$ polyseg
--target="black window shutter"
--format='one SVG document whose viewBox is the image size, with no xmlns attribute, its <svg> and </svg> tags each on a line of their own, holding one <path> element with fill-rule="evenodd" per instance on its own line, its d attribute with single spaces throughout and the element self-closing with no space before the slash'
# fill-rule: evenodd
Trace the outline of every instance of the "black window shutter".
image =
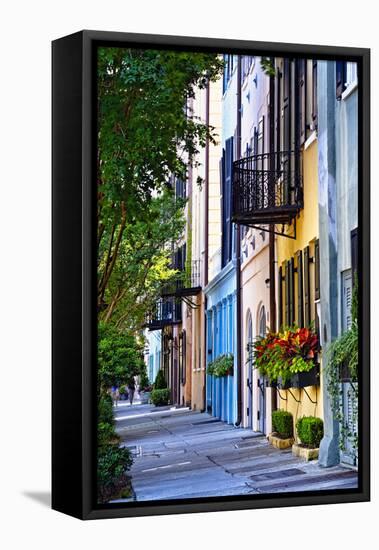
<svg viewBox="0 0 379 550">
<path fill-rule="evenodd" d="M 285 322 L 287 326 L 290 325 L 290 294 L 289 273 L 289 263 L 287 260 L 285 263 Z"/>
<path fill-rule="evenodd" d="M 297 288 L 297 323 L 299 327 L 304 327 L 304 300 L 303 295 L 304 297 L 303 273 L 303 256 L 302 251 L 298 251 L 297 256 L 297 275 L 298 275 L 297 279 L 298 283 Z"/>
<path fill-rule="evenodd" d="M 356 228 L 351 231 L 351 266 L 353 277 L 353 283 L 354 285 L 354 281 L 355 273 L 357 273 L 358 267 L 358 228 Z"/>
<path fill-rule="evenodd" d="M 222 181 L 222 197 L 221 201 L 222 219 L 222 268 L 231 260 L 232 254 L 232 234 L 231 211 L 232 174 L 233 156 L 233 137 L 226 140 L 224 152 L 223 150 Z"/>
<path fill-rule="evenodd" d="M 318 113 L 317 96 L 318 98 L 317 89 L 317 60 L 313 60 L 312 67 L 312 112 L 313 130 L 317 130 Z"/>
<path fill-rule="evenodd" d="M 337 61 L 336 64 L 336 96 L 337 100 L 341 100 L 342 94 L 345 88 L 346 72 L 346 62 L 344 61 Z"/>
<path fill-rule="evenodd" d="M 225 182 L 226 202 L 225 200 L 226 218 L 226 230 L 227 234 L 226 241 L 226 254 L 227 262 L 231 261 L 232 253 L 232 238 L 231 205 L 232 183 L 233 157 L 233 136 L 226 141 L 226 157 L 225 176 L 226 174 Z"/>
<path fill-rule="evenodd" d="M 295 320 L 295 304 L 294 281 L 294 258 L 289 259 L 289 324 L 292 326 Z"/>
<path fill-rule="evenodd" d="M 280 71 L 278 67 L 277 71 L 276 82 L 276 107 L 275 111 L 276 121 L 276 128 L 275 151 L 280 153 L 281 147 L 281 107 L 282 109 L 281 100 L 281 82 L 282 76 Z M 277 160 L 278 166 L 275 168 L 279 168 L 279 154 Z"/>
<path fill-rule="evenodd" d="M 226 264 L 225 256 L 226 252 L 226 247 L 225 243 L 226 235 L 226 217 L 224 197 L 225 197 L 225 148 L 222 152 L 222 157 L 220 161 L 220 191 L 221 213 L 221 265 L 223 268 Z"/>
<path fill-rule="evenodd" d="M 298 119 L 299 123 L 299 145 L 301 145 L 305 142 L 306 138 L 306 60 L 301 58 L 298 62 L 298 79 L 299 101 L 298 107 L 299 109 Z"/>
<path fill-rule="evenodd" d="M 282 267 L 279 267 L 278 274 L 278 330 L 283 324 L 283 304 L 282 285 L 283 278 L 282 271 Z"/>
<path fill-rule="evenodd" d="M 283 68 L 283 150 L 287 152 L 290 148 L 290 89 L 290 60 L 287 58 L 285 58 Z"/>
<path fill-rule="evenodd" d="M 310 288 L 309 265 L 309 245 L 303 249 L 304 259 L 304 323 L 307 328 L 310 324 L 311 317 L 310 316 Z"/>
<path fill-rule="evenodd" d="M 319 300 L 320 298 L 320 262 L 319 245 L 319 241 L 318 238 L 315 242 L 314 247 L 314 254 L 315 276 L 315 300 Z"/>
</svg>

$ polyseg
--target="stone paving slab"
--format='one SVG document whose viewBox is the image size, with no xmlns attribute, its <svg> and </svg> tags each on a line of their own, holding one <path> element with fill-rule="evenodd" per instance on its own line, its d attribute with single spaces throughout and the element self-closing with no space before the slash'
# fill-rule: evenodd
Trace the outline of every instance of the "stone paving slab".
<svg viewBox="0 0 379 550">
<path fill-rule="evenodd" d="M 122 444 L 139 450 L 130 471 L 133 487 L 138 501 L 232 495 L 293 492 L 298 491 L 353 488 L 357 486 L 357 475 L 355 471 L 338 466 L 333 468 L 324 469 L 319 467 L 317 461 L 307 463 L 292 455 L 290 450 L 278 450 L 269 445 L 265 437 L 252 431 L 234 427 L 215 419 L 206 413 L 191 411 L 181 411 L 167 416 L 151 415 L 151 405 L 137 405 L 127 409 L 136 411 L 137 417 L 117 422 L 116 428 L 122 439 Z"/>
</svg>

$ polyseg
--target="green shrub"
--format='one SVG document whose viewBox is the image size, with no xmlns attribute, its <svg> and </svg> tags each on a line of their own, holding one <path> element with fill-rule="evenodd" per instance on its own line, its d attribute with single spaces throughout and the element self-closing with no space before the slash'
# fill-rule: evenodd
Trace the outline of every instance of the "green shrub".
<svg viewBox="0 0 379 550">
<path fill-rule="evenodd" d="M 289 438 L 293 437 L 293 418 L 292 414 L 286 411 L 282 410 L 277 410 L 272 412 L 272 424 L 273 432 L 278 433 L 281 437 L 285 438 Z"/>
<path fill-rule="evenodd" d="M 112 424 L 105 422 L 99 422 L 98 425 L 98 444 L 99 446 L 107 444 L 111 440 L 117 437 L 114 428 Z"/>
<path fill-rule="evenodd" d="M 120 394 L 124 394 L 124 395 L 128 393 L 127 387 L 126 385 L 122 385 L 119 390 Z"/>
<path fill-rule="evenodd" d="M 305 416 L 297 420 L 296 424 L 296 428 L 297 434 L 302 444 L 312 448 L 318 448 L 321 440 L 323 437 L 323 423 L 322 419 L 313 416 L 305 417 Z"/>
<path fill-rule="evenodd" d="M 141 370 L 139 384 L 140 385 L 140 389 L 143 390 L 149 386 L 150 384 L 149 379 L 147 375 L 146 368 L 146 366 Z"/>
<path fill-rule="evenodd" d="M 98 423 L 104 423 L 113 424 L 113 404 L 111 396 L 109 394 L 105 394 L 100 397 L 98 405 Z"/>
<path fill-rule="evenodd" d="M 160 390 L 165 389 L 167 388 L 167 384 L 162 370 L 159 370 L 156 377 L 154 384 L 154 390 Z"/>
<path fill-rule="evenodd" d="M 162 388 L 164 389 L 154 389 L 151 393 L 151 400 L 154 405 L 157 406 L 167 405 L 169 401 L 170 395 L 170 390 L 166 388 Z"/>
<path fill-rule="evenodd" d="M 125 484 L 125 472 L 132 466 L 132 458 L 130 452 L 127 448 L 121 448 L 116 444 L 107 444 L 98 446 L 97 478 L 98 484 L 98 498 L 100 502 L 105 502 L 111 498 L 112 494 L 119 488 L 120 484 Z"/>
</svg>

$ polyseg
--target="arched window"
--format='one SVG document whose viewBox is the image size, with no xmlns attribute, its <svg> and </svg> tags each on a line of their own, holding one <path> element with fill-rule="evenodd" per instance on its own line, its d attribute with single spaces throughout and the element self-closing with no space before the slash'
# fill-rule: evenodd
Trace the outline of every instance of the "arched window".
<svg viewBox="0 0 379 550">
<path fill-rule="evenodd" d="M 263 306 L 262 305 L 259 312 L 258 321 L 258 331 L 259 336 L 265 336 L 266 334 L 266 316 L 265 307 Z"/>
</svg>

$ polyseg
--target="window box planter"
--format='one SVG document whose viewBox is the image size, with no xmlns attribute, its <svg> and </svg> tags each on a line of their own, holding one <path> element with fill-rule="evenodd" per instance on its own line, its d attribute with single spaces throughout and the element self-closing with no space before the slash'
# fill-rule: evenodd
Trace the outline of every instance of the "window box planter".
<svg viewBox="0 0 379 550">
<path fill-rule="evenodd" d="M 296 388 L 303 388 L 309 386 L 314 386 L 320 384 L 319 371 L 319 366 L 317 363 L 310 371 L 306 372 L 300 372 L 293 375 L 291 379 L 291 387 Z"/>
<path fill-rule="evenodd" d="M 288 438 L 284 438 L 275 432 L 272 433 L 268 435 L 268 440 L 270 444 L 279 449 L 286 449 L 291 447 L 294 443 L 294 438 L 292 437 Z"/>
<path fill-rule="evenodd" d="M 306 461 L 314 460 L 318 459 L 319 452 L 319 448 L 309 448 L 301 444 L 293 444 L 292 449 L 292 454 Z"/>
</svg>

